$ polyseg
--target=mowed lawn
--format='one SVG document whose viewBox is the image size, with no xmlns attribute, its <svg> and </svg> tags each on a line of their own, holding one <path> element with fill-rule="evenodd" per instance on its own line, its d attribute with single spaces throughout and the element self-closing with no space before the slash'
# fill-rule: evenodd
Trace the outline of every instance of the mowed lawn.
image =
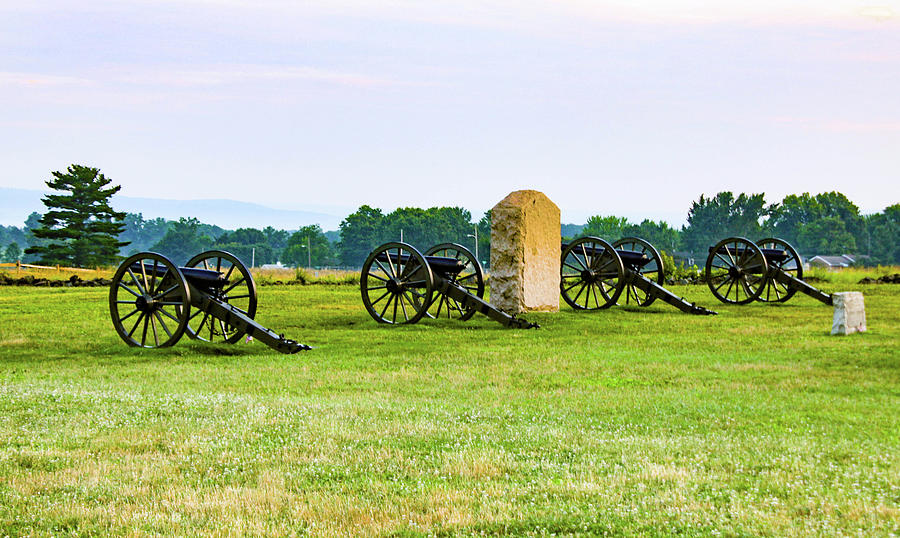
<svg viewBox="0 0 900 538">
<path fill-rule="evenodd" d="M 891 535 L 900 529 L 900 285 L 842 286 L 865 292 L 869 333 L 845 337 L 829 337 L 832 308 L 800 295 L 784 305 L 724 306 L 702 286 L 673 287 L 675 292 L 721 312 L 715 317 L 689 316 L 659 302 L 646 309 L 620 307 L 597 313 L 530 314 L 541 330 L 508 330 L 480 315 L 465 323 L 442 320 L 401 327 L 380 326 L 365 314 L 356 286 L 261 286 L 257 320 L 317 349 L 283 356 L 258 343 L 218 346 L 183 340 L 173 348 L 147 351 L 128 348 L 112 330 L 104 288 L 0 288 L 0 536 L 168 535 L 598 535 Z"/>
</svg>

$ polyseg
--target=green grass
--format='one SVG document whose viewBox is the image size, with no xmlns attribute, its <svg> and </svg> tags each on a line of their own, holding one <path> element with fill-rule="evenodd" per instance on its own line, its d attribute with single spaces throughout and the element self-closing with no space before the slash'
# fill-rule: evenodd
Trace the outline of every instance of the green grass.
<svg viewBox="0 0 900 538">
<path fill-rule="evenodd" d="M 531 314 L 541 330 L 508 330 L 480 315 L 466 323 L 427 320 L 410 327 L 382 327 L 367 316 L 354 286 L 262 287 L 258 321 L 317 348 L 298 355 L 282 356 L 255 342 L 228 347 L 182 341 L 172 349 L 133 350 L 118 339 L 108 318 L 105 289 L 0 287 L 0 535 L 312 535 L 692 535 L 889 535 L 900 531 L 900 285 L 840 286 L 865 292 L 869 333 L 845 337 L 829 337 L 832 309 L 801 295 L 782 305 L 727 306 L 716 303 L 704 286 L 673 287 L 674 291 L 721 312 L 715 317 L 689 316 L 663 304 L 590 313 Z"/>
</svg>

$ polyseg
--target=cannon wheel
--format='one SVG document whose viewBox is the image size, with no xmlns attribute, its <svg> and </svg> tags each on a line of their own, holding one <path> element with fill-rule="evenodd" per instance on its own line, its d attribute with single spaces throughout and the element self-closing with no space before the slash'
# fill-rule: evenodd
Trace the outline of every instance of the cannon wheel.
<svg viewBox="0 0 900 538">
<path fill-rule="evenodd" d="M 637 270 L 640 275 L 660 285 L 664 285 L 664 266 L 662 258 L 658 250 L 645 240 L 635 237 L 626 237 L 616 241 L 612 244 L 615 249 L 628 250 L 642 253 L 649 258 L 649 261 Z M 626 304 L 633 302 L 642 307 L 650 306 L 657 298 L 642 290 L 632 283 L 625 286 Z"/>
<path fill-rule="evenodd" d="M 235 256 L 225 251 L 217 250 L 210 250 L 197 255 L 190 259 L 187 264 L 188 267 L 219 271 L 230 284 L 210 295 L 215 299 L 227 303 L 239 309 L 250 318 L 254 319 L 257 308 L 257 292 L 255 282 L 248 268 Z M 190 317 L 186 332 L 190 338 L 211 342 L 218 342 L 232 344 L 238 342 L 247 331 L 234 326 L 226 324 L 221 320 L 215 319 L 206 312 L 196 309 Z"/>
<path fill-rule="evenodd" d="M 120 337 L 131 346 L 147 348 L 167 347 L 173 345 L 181 338 L 187 326 L 191 302 L 188 284 L 178 267 L 166 257 L 152 252 L 144 252 L 129 257 L 119 266 L 112 280 L 109 295 L 109 305 L 113 325 Z"/>
<path fill-rule="evenodd" d="M 755 243 L 762 249 L 780 249 L 788 252 L 788 257 L 782 262 L 767 260 L 767 264 L 776 268 L 798 279 L 802 279 L 803 271 L 802 260 L 798 252 L 786 241 L 776 238 L 764 238 Z M 763 291 L 756 300 L 763 302 L 785 302 L 795 295 L 797 290 L 778 282 L 772 278 L 767 278 Z"/>
<path fill-rule="evenodd" d="M 707 284 L 712 292 L 721 302 L 735 304 L 745 304 L 755 301 L 761 294 L 765 286 L 767 265 L 764 255 L 758 246 L 748 239 L 741 237 L 731 237 L 721 241 L 713 247 L 707 259 L 705 273 Z"/>
<path fill-rule="evenodd" d="M 597 237 L 584 237 L 571 242 L 563 251 L 561 257 L 561 278 L 560 285 L 561 293 L 565 301 L 576 310 L 595 310 L 607 308 L 614 305 L 625 287 L 624 266 L 620 257 L 609 243 Z"/>
<path fill-rule="evenodd" d="M 425 315 L 431 302 L 434 289 L 434 280 L 431 270 L 422 254 L 412 246 L 405 243 L 391 242 L 380 246 L 373 251 L 364 262 L 361 273 L 360 284 L 362 299 L 366 309 L 373 318 L 381 323 L 396 324 L 416 323 Z"/>
<path fill-rule="evenodd" d="M 453 276 L 451 280 L 479 298 L 483 298 L 485 290 L 483 269 L 473 253 L 461 245 L 452 243 L 443 243 L 432 247 L 425 252 L 425 256 L 439 256 L 453 258 L 465 262 L 465 268 L 458 274 Z M 436 290 L 431 304 L 428 309 L 428 316 L 434 318 L 440 318 L 444 309 L 446 318 L 451 319 L 455 317 L 461 321 L 465 321 L 471 318 L 476 312 L 475 308 L 464 309 L 457 301 Z"/>
</svg>

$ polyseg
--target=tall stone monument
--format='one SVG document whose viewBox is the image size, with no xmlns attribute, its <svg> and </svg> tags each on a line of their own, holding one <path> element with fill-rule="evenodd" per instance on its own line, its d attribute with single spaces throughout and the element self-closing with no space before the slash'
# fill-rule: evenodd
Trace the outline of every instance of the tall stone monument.
<svg viewBox="0 0 900 538">
<path fill-rule="evenodd" d="M 559 207 L 541 192 L 530 190 L 514 191 L 491 209 L 490 302 L 498 308 L 512 314 L 534 311 L 554 312 L 559 311 L 561 234 Z"/>
</svg>

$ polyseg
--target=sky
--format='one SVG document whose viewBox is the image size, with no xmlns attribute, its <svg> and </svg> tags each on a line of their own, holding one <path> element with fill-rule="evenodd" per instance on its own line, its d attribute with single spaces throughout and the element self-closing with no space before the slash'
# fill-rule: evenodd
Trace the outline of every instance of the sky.
<svg viewBox="0 0 900 538">
<path fill-rule="evenodd" d="M 228 198 L 284 209 L 325 211 L 344 216 L 364 203 L 390 211 L 397 207 L 463 206 L 477 217 L 515 189 L 539 189 L 560 207 L 564 222 L 583 223 L 590 215 L 615 215 L 683 224 L 692 200 L 721 191 L 764 193 L 771 204 L 792 193 L 841 191 L 869 214 L 900 201 L 900 0 L 722 1 L 489 0 L 485 1 L 233 0 L 0 0 L 0 186 L 42 190 L 51 172 L 75 163 L 99 167 L 127 196 L 178 199 Z"/>
</svg>

